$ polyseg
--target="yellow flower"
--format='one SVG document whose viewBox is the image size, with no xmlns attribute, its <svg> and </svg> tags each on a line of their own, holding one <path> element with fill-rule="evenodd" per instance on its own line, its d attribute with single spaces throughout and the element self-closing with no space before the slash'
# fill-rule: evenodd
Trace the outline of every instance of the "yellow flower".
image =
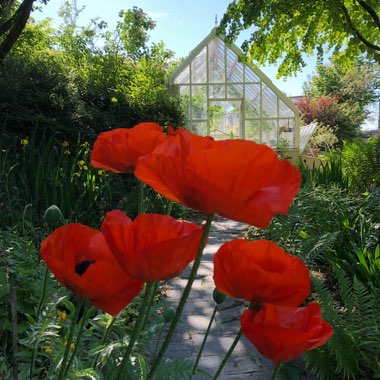
<svg viewBox="0 0 380 380">
<path fill-rule="evenodd" d="M 64 152 L 65 155 L 70 155 L 71 153 L 67 148 Z"/>
<path fill-rule="evenodd" d="M 80 173 L 76 172 L 72 175 L 79 177 L 80 177 Z"/>
<path fill-rule="evenodd" d="M 87 165 L 83 165 L 83 169 L 86 171 L 88 171 L 88 166 Z"/>
<path fill-rule="evenodd" d="M 50 354 L 51 352 L 52 354 L 52 350 L 53 351 L 51 347 L 46 347 L 44 350 L 45 352 Z"/>
<path fill-rule="evenodd" d="M 28 139 L 21 139 L 21 141 L 20 141 L 22 145 L 26 146 L 26 144 L 27 146 L 29 142 Z"/>
<path fill-rule="evenodd" d="M 99 170 L 98 173 L 99 177 L 100 176 L 103 174 L 103 170 Z"/>
<path fill-rule="evenodd" d="M 63 322 L 67 319 L 67 315 L 66 311 L 59 311 L 58 310 L 57 315 L 58 320 Z"/>
<path fill-rule="evenodd" d="M 62 143 L 63 147 L 68 147 L 69 145 L 70 144 L 66 141 L 65 141 Z"/>
<path fill-rule="evenodd" d="M 85 161 L 83 160 L 81 160 L 77 163 L 81 166 L 85 165 Z"/>
<path fill-rule="evenodd" d="M 73 350 L 75 349 L 75 344 L 73 343 L 70 344 L 70 349 Z"/>
</svg>

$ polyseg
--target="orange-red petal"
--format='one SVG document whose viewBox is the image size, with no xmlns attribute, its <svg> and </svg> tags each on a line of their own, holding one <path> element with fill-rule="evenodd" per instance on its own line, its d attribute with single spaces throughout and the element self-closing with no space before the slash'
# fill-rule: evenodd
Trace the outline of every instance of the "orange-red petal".
<svg viewBox="0 0 380 380">
<path fill-rule="evenodd" d="M 288 362 L 300 356 L 305 352 L 311 350 L 324 344 L 333 335 L 333 327 L 322 318 L 319 305 L 314 302 L 305 307 L 292 307 L 267 304 L 262 305 L 261 311 L 246 310 L 241 317 L 241 325 L 243 334 L 250 340 L 263 355 L 272 360 L 275 366 L 282 362 Z"/>
<path fill-rule="evenodd" d="M 232 297 L 244 299 L 250 302 L 261 303 L 271 303 L 281 305 L 298 306 L 306 299 L 310 291 L 310 278 L 308 269 L 300 259 L 287 253 L 273 242 L 266 240 L 260 240 L 251 242 L 241 239 L 236 239 L 222 245 L 214 257 L 214 276 L 215 286 L 223 293 Z"/>
<path fill-rule="evenodd" d="M 176 135 L 167 140 L 151 153 L 139 159 L 136 169 L 135 174 L 139 179 L 153 187 L 157 192 L 170 199 L 208 214 L 217 213 L 228 218 L 248 223 L 260 227 L 267 227 L 275 214 L 286 214 L 289 207 L 300 186 L 301 178 L 299 171 L 287 161 L 279 160 L 275 152 L 267 146 L 244 140 L 233 140 L 215 141 L 207 137 L 196 136 L 186 131 L 178 130 Z"/>
<path fill-rule="evenodd" d="M 126 272 L 133 277 L 145 281 L 156 281 L 168 279 L 176 276 L 181 273 L 184 269 L 195 257 L 199 247 L 202 234 L 202 228 L 192 223 L 178 221 L 171 217 L 165 215 L 151 214 L 141 214 L 131 223 L 121 211 L 115 210 L 107 213 L 102 226 L 102 230 L 113 253 Z"/>
<path fill-rule="evenodd" d="M 162 127 L 155 123 L 141 123 L 130 129 L 122 128 L 101 133 L 95 142 L 91 155 L 91 165 L 95 167 L 110 170 L 116 173 L 134 172 L 137 160 L 142 156 L 154 150 L 165 138 Z"/>
<path fill-rule="evenodd" d="M 47 237 L 41 244 L 41 255 L 44 261 L 60 283 L 75 293 L 89 300 L 94 306 L 114 315 L 118 314 L 123 308 L 129 304 L 142 288 L 143 282 L 130 277 L 124 272 L 110 251 L 102 233 L 94 229 L 78 223 L 72 223 L 59 228 Z"/>
</svg>

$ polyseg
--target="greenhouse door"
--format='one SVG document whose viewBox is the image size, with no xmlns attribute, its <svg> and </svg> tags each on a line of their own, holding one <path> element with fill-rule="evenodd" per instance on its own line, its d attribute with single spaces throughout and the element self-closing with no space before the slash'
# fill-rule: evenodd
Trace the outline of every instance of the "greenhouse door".
<svg viewBox="0 0 380 380">
<path fill-rule="evenodd" d="M 241 123 L 242 118 L 241 115 L 241 108 L 242 100 L 210 100 L 208 109 L 209 131 L 209 135 L 218 140 L 234 138 L 238 138 L 241 137 L 241 132 L 242 128 Z"/>
</svg>

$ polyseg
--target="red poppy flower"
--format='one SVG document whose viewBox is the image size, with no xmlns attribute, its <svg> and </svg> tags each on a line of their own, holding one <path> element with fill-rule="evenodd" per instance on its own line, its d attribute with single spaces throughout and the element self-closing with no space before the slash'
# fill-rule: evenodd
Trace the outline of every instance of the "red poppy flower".
<svg viewBox="0 0 380 380">
<path fill-rule="evenodd" d="M 246 310 L 241 317 L 241 324 L 242 332 L 256 347 L 261 354 L 270 359 L 276 366 L 281 362 L 288 362 L 300 356 L 305 352 L 311 350 L 324 344 L 333 335 L 333 329 L 331 325 L 322 319 L 319 305 L 314 302 L 305 307 L 298 307 L 278 306 L 265 303 L 260 311 Z"/>
<path fill-rule="evenodd" d="M 162 127 L 155 123 L 148 123 L 141 123 L 130 129 L 122 128 L 101 133 L 95 142 L 91 156 L 91 164 L 95 167 L 110 170 L 116 173 L 134 172 L 137 160 L 142 156 L 154 150 L 165 138 Z"/>
<path fill-rule="evenodd" d="M 47 237 L 41 244 L 41 255 L 44 261 L 60 283 L 75 293 L 87 299 L 96 307 L 103 310 L 112 315 L 118 314 L 124 307 L 128 305 L 141 290 L 144 283 L 126 275 L 109 249 L 102 233 L 79 223 L 72 223 L 59 228 Z"/>
<path fill-rule="evenodd" d="M 286 214 L 290 205 L 300 186 L 301 178 L 299 171 L 286 160 L 279 160 L 277 154 L 269 147 L 245 140 L 231 140 L 215 141 L 208 137 L 197 136 L 184 130 L 177 130 L 175 136 L 165 141 L 151 153 L 139 159 L 136 168 L 135 174 L 139 179 L 153 187 L 156 191 L 169 199 L 208 214 L 217 213 L 228 218 L 248 223 L 260 227 L 267 227 L 275 214 Z"/>
<path fill-rule="evenodd" d="M 222 245 L 214 257 L 214 279 L 216 288 L 225 294 L 235 298 L 241 298 L 250 302 L 261 303 L 271 303 L 281 305 L 298 306 L 306 299 L 310 290 L 310 278 L 308 269 L 300 259 L 287 253 L 273 242 L 265 240 L 251 242 L 241 239 L 236 239 Z"/>
<path fill-rule="evenodd" d="M 195 224 L 184 222 L 180 222 L 170 216 L 154 214 L 140 214 L 133 222 L 119 210 L 108 212 L 105 218 L 102 229 L 110 249 L 126 272 L 133 277 L 145 281 L 157 281 L 169 279 L 180 274 L 189 263 L 194 260 L 200 244 L 203 229 Z"/>
</svg>

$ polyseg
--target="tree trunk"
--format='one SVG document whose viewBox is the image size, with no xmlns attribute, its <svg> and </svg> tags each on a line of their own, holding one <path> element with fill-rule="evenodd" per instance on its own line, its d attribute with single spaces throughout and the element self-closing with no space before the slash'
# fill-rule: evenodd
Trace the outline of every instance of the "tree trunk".
<svg viewBox="0 0 380 380">
<path fill-rule="evenodd" d="M 29 18 L 35 0 L 24 0 L 19 7 L 12 17 L 5 22 L 8 24 L 6 35 L 0 44 L 0 64 L 12 48 L 15 43 L 23 30 Z"/>
</svg>

